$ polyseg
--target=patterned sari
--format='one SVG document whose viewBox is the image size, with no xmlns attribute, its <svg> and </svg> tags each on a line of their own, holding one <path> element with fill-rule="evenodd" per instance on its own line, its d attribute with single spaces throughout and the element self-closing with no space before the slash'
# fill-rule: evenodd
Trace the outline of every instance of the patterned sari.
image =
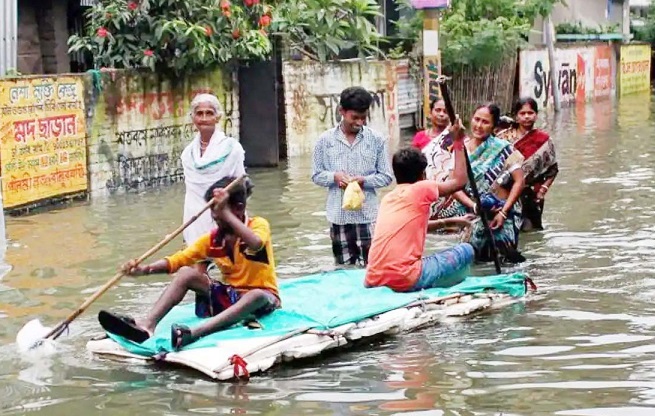
<svg viewBox="0 0 655 416">
<path fill-rule="evenodd" d="M 427 161 L 427 166 L 425 171 L 427 179 L 442 182 L 447 179 L 453 167 L 454 161 L 454 157 L 452 153 L 452 136 L 445 131 L 432 139 L 428 144 L 423 147 L 422 151 L 426 157 Z M 447 198 L 440 197 L 436 203 L 431 206 L 431 218 L 434 217 L 435 213 L 442 209 L 443 204 L 447 202 Z"/>
<path fill-rule="evenodd" d="M 557 176 L 558 172 L 558 166 L 554 143 L 547 133 L 542 130 L 534 129 L 521 136 L 517 128 L 509 128 L 498 135 L 509 141 L 525 159 L 522 166 L 525 176 L 526 186 L 521 195 L 521 201 L 523 208 L 523 215 L 533 229 L 543 229 L 542 220 L 544 201 L 536 199 L 541 187 L 546 181 Z"/>
<path fill-rule="evenodd" d="M 491 219 L 494 215 L 491 211 L 504 205 L 505 201 L 497 197 L 494 192 L 498 187 L 496 180 L 506 172 L 510 172 L 520 166 L 523 161 L 521 154 L 515 150 L 510 143 L 494 136 L 490 136 L 469 155 L 476 185 L 481 196 L 482 208 L 487 214 L 487 218 Z M 509 212 L 502 228 L 493 231 L 495 243 L 502 258 L 506 260 L 513 261 L 518 258 L 522 259 L 517 250 L 521 219 L 521 207 L 518 201 Z M 470 243 L 475 247 L 477 261 L 493 261 L 492 247 L 481 221 L 477 221 L 474 225 Z M 461 216 L 469 213 L 468 209 L 458 201 L 451 197 L 444 204 L 442 209 L 438 214 L 438 218 L 449 218 Z M 468 184 L 464 191 L 472 198 L 472 192 Z"/>
</svg>

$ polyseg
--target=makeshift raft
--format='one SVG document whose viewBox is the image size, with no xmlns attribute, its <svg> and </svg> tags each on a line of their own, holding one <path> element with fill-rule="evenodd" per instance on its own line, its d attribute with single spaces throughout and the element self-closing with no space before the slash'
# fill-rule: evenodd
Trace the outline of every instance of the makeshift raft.
<svg viewBox="0 0 655 416">
<path fill-rule="evenodd" d="M 426 290 L 413 293 L 398 293 L 386 288 L 364 288 L 364 270 L 341 270 L 280 281 L 280 291 L 283 307 L 260 320 L 262 328 L 254 329 L 240 325 L 207 336 L 177 352 L 172 351 L 170 337 L 171 324 L 178 323 L 193 326 L 202 320 L 196 317 L 194 305 L 189 304 L 176 307 L 160 322 L 153 337 L 140 345 L 110 333 L 108 338 L 88 341 L 87 349 L 98 356 L 146 363 L 163 362 L 181 365 L 198 371 L 216 380 L 228 380 L 267 370 L 277 363 L 319 355 L 325 351 L 350 345 L 355 341 L 381 335 L 391 335 L 432 325 L 448 317 L 465 316 L 514 303 L 523 299 L 532 283 L 526 275 L 521 273 L 481 277 L 468 277 L 460 284 L 451 288 Z"/>
</svg>

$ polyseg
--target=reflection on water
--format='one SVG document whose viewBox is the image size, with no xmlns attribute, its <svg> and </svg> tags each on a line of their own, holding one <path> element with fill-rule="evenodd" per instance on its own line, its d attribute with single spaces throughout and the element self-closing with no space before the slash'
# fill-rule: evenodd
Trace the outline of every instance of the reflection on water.
<svg viewBox="0 0 655 416">
<path fill-rule="evenodd" d="M 182 187 L 118 196 L 38 215 L 7 219 L 8 245 L 5 262 L 14 268 L 0 282 L 0 414 L 39 413 L 55 414 L 96 413 L 121 415 L 139 412 L 165 414 L 233 413 L 274 415 L 299 414 L 518 415 L 655 415 L 655 284 L 653 251 L 655 247 L 654 198 L 655 125 L 650 97 L 629 97 L 616 104 L 608 101 L 568 110 L 543 122 L 557 140 L 561 173 L 547 200 L 546 231 L 524 235 L 522 244 L 529 261 L 519 267 L 532 274 L 544 295 L 532 303 L 514 305 L 503 310 L 350 349 L 345 352 L 278 368 L 243 385 L 210 382 L 189 371 L 131 365 L 92 359 L 84 349 L 85 341 L 98 330 L 93 314 L 103 306 L 138 314 L 157 297 L 167 281 L 161 278 L 125 278 L 119 287 L 102 297 L 72 328 L 56 356 L 30 361 L 18 356 L 12 343 L 19 328 L 35 316 L 50 324 L 57 322 L 115 273 L 118 264 L 145 251 L 181 223 Z M 316 272 L 333 267 L 324 213 L 324 191 L 309 182 L 310 162 L 294 158 L 286 168 L 251 171 L 256 187 L 249 209 L 270 219 L 281 278 Z M 431 235 L 428 248 L 444 247 L 453 241 Z M 161 256 L 182 246 L 179 238 L 161 252 Z"/>
</svg>

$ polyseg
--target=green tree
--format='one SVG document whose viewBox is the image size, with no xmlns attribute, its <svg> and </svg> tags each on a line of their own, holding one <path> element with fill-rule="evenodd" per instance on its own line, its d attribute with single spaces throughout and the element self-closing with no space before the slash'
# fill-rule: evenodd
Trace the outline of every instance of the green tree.
<svg viewBox="0 0 655 416">
<path fill-rule="evenodd" d="M 69 38 L 69 52 L 85 52 L 92 56 L 95 68 L 131 68 L 146 67 L 158 72 L 189 73 L 240 61 L 261 60 L 269 57 L 272 47 L 270 37 L 272 32 L 285 38 L 289 46 L 311 58 L 323 61 L 337 59 L 344 50 L 351 50 L 361 57 L 378 54 L 380 37 L 373 23 L 380 11 L 376 0 L 309 0 L 305 1 L 279 0 L 271 4 L 265 4 L 260 0 L 100 0 L 87 13 L 88 23 L 83 36 L 74 35 Z"/>
<path fill-rule="evenodd" d="M 196 0 L 100 0 L 87 12 L 88 22 L 85 36 L 71 36 L 69 43 L 69 52 L 85 51 L 91 54 L 96 68 L 126 68 L 147 67 L 154 71 L 170 71 L 177 73 L 191 72 L 238 60 L 265 59 L 272 49 L 268 32 L 272 19 L 272 8 L 258 0 Z"/>
<path fill-rule="evenodd" d="M 440 33 L 442 64 L 446 71 L 451 71 L 463 66 L 484 67 L 500 63 L 525 43 L 536 18 L 548 15 L 559 0 L 527 0 L 520 2 L 513 0 L 451 0 L 451 7 L 443 12 L 440 24 Z M 418 39 L 421 30 L 422 12 L 418 12 L 411 18 L 399 23 L 400 33 Z M 405 11 L 409 8 L 409 0 L 399 0 L 399 9 Z"/>
<path fill-rule="evenodd" d="M 275 30 L 287 39 L 288 46 L 312 59 L 323 61 L 337 59 L 342 51 L 353 49 L 360 58 L 377 55 L 381 52 L 378 47 L 381 37 L 374 24 L 375 18 L 382 16 L 379 11 L 379 6 L 376 0 L 308 0 L 300 1 L 289 0 L 278 3 L 273 26 Z"/>
<path fill-rule="evenodd" d="M 655 3 L 651 2 L 645 17 L 638 19 L 642 24 L 638 25 L 631 24 L 631 31 L 634 36 L 634 40 L 651 43 L 651 44 L 655 45 Z"/>
</svg>

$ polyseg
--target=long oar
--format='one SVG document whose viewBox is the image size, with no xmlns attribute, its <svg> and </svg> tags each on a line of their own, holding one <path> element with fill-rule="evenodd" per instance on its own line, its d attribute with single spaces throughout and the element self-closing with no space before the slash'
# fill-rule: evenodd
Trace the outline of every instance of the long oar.
<svg viewBox="0 0 655 416">
<path fill-rule="evenodd" d="M 49 338 L 55 340 L 68 328 L 69 324 L 83 313 L 90 305 L 121 280 L 125 274 L 122 270 L 114 276 L 85 301 L 82 305 L 56 326 L 49 331 L 46 335 L 37 339 L 30 343 L 27 349 L 35 348 Z M 185 230 L 188 226 L 194 222 L 207 210 L 209 210 L 216 200 L 212 199 L 196 214 L 190 218 L 172 233 L 168 235 L 161 241 L 146 252 L 136 260 L 136 266 L 146 259 L 154 254 Z M 247 176 L 243 175 L 233 181 L 225 188 L 228 192 L 243 181 Z M 43 328 L 37 320 L 33 320 L 23 327 L 37 328 L 36 327 Z"/>
<path fill-rule="evenodd" d="M 475 202 L 480 212 L 480 217 L 486 234 L 490 241 L 496 271 L 497 275 L 501 273 L 501 269 L 499 255 L 495 240 L 484 211 L 483 211 L 479 193 L 466 148 L 464 145 L 464 154 L 466 162 L 467 172 L 469 183 L 471 187 Z M 452 125 L 454 124 L 456 119 L 456 114 L 453 107 L 445 77 L 441 76 L 437 80 L 444 103 Z"/>
</svg>

